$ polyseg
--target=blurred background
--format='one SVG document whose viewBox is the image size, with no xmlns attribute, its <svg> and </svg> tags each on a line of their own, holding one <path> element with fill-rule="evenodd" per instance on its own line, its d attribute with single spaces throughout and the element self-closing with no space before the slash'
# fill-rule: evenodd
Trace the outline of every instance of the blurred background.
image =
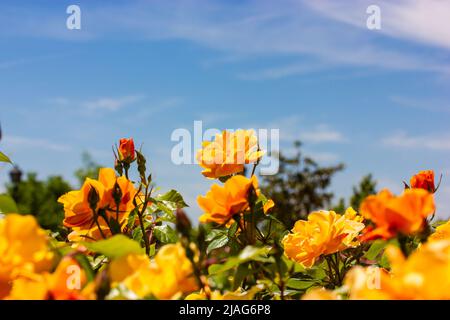
<svg viewBox="0 0 450 320">
<path fill-rule="evenodd" d="M 0 192 L 8 193 L 18 200 L 22 212 L 58 212 L 41 218 L 41 223 L 50 227 L 56 223 L 62 213 L 56 202 L 58 195 L 78 186 L 85 176 L 94 176 L 98 166 L 113 166 L 112 146 L 122 137 L 132 137 L 148 158 L 155 182 L 163 190 L 174 188 L 180 191 L 189 205 L 188 214 L 195 220 L 200 213 L 195 197 L 206 193 L 211 183 L 200 174 L 201 168 L 196 165 L 174 165 L 171 160 L 171 148 L 177 143 L 170 140 L 173 129 L 184 128 L 193 131 L 194 120 L 202 120 L 204 129 L 279 128 L 283 170 L 278 176 L 266 178 L 265 183 L 271 194 L 284 181 L 293 181 L 288 190 L 282 192 L 285 198 L 281 210 L 300 216 L 310 209 L 356 205 L 363 195 L 385 188 L 401 193 L 403 183 L 419 170 L 434 169 L 438 178 L 442 174 L 442 183 L 436 197 L 439 218 L 450 217 L 450 54 L 450 2 L 429 0 L 391 1 L 295 1 L 291 0 L 259 1 L 149 1 L 5 1 L 0 2 L 0 119 L 2 131 L 0 150 L 9 156 L 19 168 L 1 164 L 0 169 Z M 68 30 L 66 8 L 74 3 L 81 9 L 81 29 Z M 367 7 L 373 4 L 380 6 L 381 29 L 369 30 L 366 24 L 368 18 Z"/>
</svg>

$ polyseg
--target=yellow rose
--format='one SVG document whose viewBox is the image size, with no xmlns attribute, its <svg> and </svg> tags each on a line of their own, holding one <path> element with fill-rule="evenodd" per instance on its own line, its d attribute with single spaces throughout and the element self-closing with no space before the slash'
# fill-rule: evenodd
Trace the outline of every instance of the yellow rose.
<svg viewBox="0 0 450 320">
<path fill-rule="evenodd" d="M 253 188 L 257 196 L 261 193 L 258 187 L 258 180 L 256 176 L 249 178 L 241 175 L 237 175 L 228 179 L 223 186 L 214 184 L 205 196 L 199 196 L 197 199 L 198 204 L 204 213 L 199 219 L 201 223 L 214 222 L 218 224 L 228 224 L 234 215 L 241 213 L 249 209 L 249 204 L 248 200 L 250 189 Z M 264 203 L 263 208 L 265 213 L 272 209 L 275 205 L 273 201 L 270 199 Z"/>
<path fill-rule="evenodd" d="M 441 240 L 450 240 L 450 221 L 445 222 L 447 223 L 441 225 L 437 227 L 434 233 L 430 235 L 429 239 L 428 237 L 428 242 L 436 241 Z"/>
<path fill-rule="evenodd" d="M 334 291 L 323 288 L 315 288 L 308 291 L 303 295 L 301 299 L 304 300 L 339 300 L 339 298 L 338 294 Z"/>
<path fill-rule="evenodd" d="M 120 283 L 124 284 L 127 288 L 135 293 L 141 298 L 152 295 L 158 299 L 164 300 L 177 298 L 184 294 L 192 292 L 198 289 L 197 281 L 193 276 L 193 271 L 192 264 L 186 256 L 184 248 L 179 244 L 170 244 L 162 247 L 153 259 L 149 260 L 147 256 L 143 255 L 130 255 L 124 256 L 114 261 L 110 265 L 110 276 L 114 286 Z"/>
<path fill-rule="evenodd" d="M 349 296 L 353 299 L 392 299 L 409 300 L 413 299 L 426 300 L 430 299 L 437 300 L 450 299 L 450 258 L 450 240 L 443 240 L 439 241 L 434 241 L 423 245 L 406 259 L 398 248 L 393 246 L 386 248 L 391 267 L 390 274 L 380 269 L 378 274 L 371 271 L 367 268 L 360 267 L 356 267 L 349 271 L 346 277 L 345 283 L 349 290 Z"/>
<path fill-rule="evenodd" d="M 225 130 L 221 134 L 217 134 L 212 142 L 207 141 L 203 142 L 203 148 L 197 152 L 197 159 L 200 165 L 204 169 L 202 173 L 205 177 L 212 178 L 218 178 L 231 175 L 237 173 L 243 172 L 245 164 L 256 162 L 261 158 L 264 152 L 258 150 L 258 145 L 257 138 L 253 130 L 238 130 L 234 132 L 230 132 Z"/>
<path fill-rule="evenodd" d="M 4 297 L 9 294 L 11 287 L 11 281 L 28 274 L 39 273 L 47 271 L 51 269 L 53 262 L 54 254 L 49 250 L 48 243 L 48 238 L 45 231 L 40 228 L 33 216 L 26 216 L 15 214 L 9 214 L 4 218 L 0 220 L 0 298 Z"/>
<path fill-rule="evenodd" d="M 113 169 L 109 168 L 102 168 L 99 172 L 99 176 L 98 180 L 87 178 L 85 182 L 80 190 L 72 191 L 60 197 L 57 201 L 64 205 L 64 210 L 65 214 L 64 225 L 72 229 L 68 239 L 71 241 L 81 241 L 98 240 L 112 235 L 108 225 L 104 218 L 100 216 L 97 217 L 98 226 L 94 219 L 94 213 L 90 207 L 89 199 L 89 195 L 92 189 L 95 189 L 99 197 L 96 209 L 97 212 L 103 210 L 107 219 L 116 219 L 124 227 L 129 214 L 134 208 L 133 200 L 137 192 L 132 182 L 123 176 L 117 178 Z M 116 182 L 119 187 L 121 196 L 118 208 L 114 198 L 114 193 Z"/>
<path fill-rule="evenodd" d="M 5 298 L 11 300 L 80 300 L 95 299 L 95 295 L 92 286 L 85 286 L 87 281 L 85 272 L 81 267 L 76 260 L 69 256 L 67 256 L 62 259 L 53 273 L 29 274 L 12 281 L 12 288 L 10 294 Z"/>
<path fill-rule="evenodd" d="M 317 259 L 322 255 L 326 255 L 360 245 L 356 238 L 364 227 L 361 217 L 351 208 L 348 208 L 344 215 L 337 214 L 333 211 L 317 211 L 310 214 L 307 221 L 303 220 L 297 221 L 291 233 L 287 234 L 282 241 L 285 253 L 287 257 L 308 268 L 313 266 Z"/>
<path fill-rule="evenodd" d="M 246 291 L 241 288 L 236 289 L 235 291 L 227 292 L 221 295 L 220 291 L 216 290 L 209 293 L 209 300 L 251 300 L 254 298 L 255 294 L 261 291 L 262 287 L 258 285 L 253 287 Z M 192 293 L 186 296 L 185 300 L 207 300 L 208 298 L 204 290 L 199 291 L 201 292 L 196 293 Z"/>
</svg>

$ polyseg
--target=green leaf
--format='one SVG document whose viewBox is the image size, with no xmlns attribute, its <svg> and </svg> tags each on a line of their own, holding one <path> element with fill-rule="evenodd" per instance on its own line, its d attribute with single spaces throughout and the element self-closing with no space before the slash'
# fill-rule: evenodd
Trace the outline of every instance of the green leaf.
<svg viewBox="0 0 450 320">
<path fill-rule="evenodd" d="M 316 282 L 312 281 L 307 281 L 300 279 L 290 278 L 287 283 L 287 287 L 292 288 L 290 289 L 304 290 L 309 288 L 314 285 L 315 285 Z"/>
<path fill-rule="evenodd" d="M 165 243 L 176 243 L 178 240 L 178 236 L 177 232 L 168 225 L 163 225 L 161 226 L 155 226 L 153 231 L 155 236 L 160 242 Z"/>
<path fill-rule="evenodd" d="M 229 239 L 227 234 L 221 236 L 216 238 L 210 242 L 207 248 L 207 253 L 211 252 L 212 250 L 220 248 L 224 246 L 228 243 Z"/>
<path fill-rule="evenodd" d="M 107 239 L 94 242 L 84 242 L 83 245 L 90 250 L 104 255 L 109 258 L 116 259 L 128 254 L 142 254 L 144 251 L 139 244 L 139 243 L 131 239 L 124 235 L 120 234 Z"/>
<path fill-rule="evenodd" d="M 209 242 L 218 237 L 220 237 L 227 234 L 227 231 L 222 229 L 213 229 L 206 235 L 205 240 L 207 242 Z"/>
<path fill-rule="evenodd" d="M 4 154 L 5 153 L 0 152 L 0 162 L 12 163 L 12 162 L 9 157 Z"/>
<path fill-rule="evenodd" d="M 162 203 L 158 203 L 158 207 L 162 212 L 162 214 L 159 214 L 156 220 L 156 222 L 161 222 L 159 221 L 166 222 L 174 223 L 176 222 L 176 218 L 173 212 L 173 210 L 171 210 L 166 206 Z"/>
<path fill-rule="evenodd" d="M 173 210 L 180 209 L 188 206 L 181 195 L 178 191 L 172 189 L 168 192 L 162 195 L 157 196 L 155 200 L 163 202 L 167 207 Z"/>
<path fill-rule="evenodd" d="M 1 194 L 0 197 L 0 213 L 4 214 L 11 213 L 18 213 L 18 208 L 15 201 L 10 196 L 5 194 Z"/>
<path fill-rule="evenodd" d="M 230 238 L 234 237 L 238 229 L 238 223 L 236 222 L 232 224 L 228 230 L 228 237 Z"/>
<path fill-rule="evenodd" d="M 375 260 L 386 246 L 386 241 L 382 240 L 375 240 L 372 244 L 369 249 L 365 254 L 365 258 L 369 259 L 370 260 Z"/>
<path fill-rule="evenodd" d="M 152 257 L 155 255 L 156 251 L 156 243 L 154 243 L 150 245 L 150 247 L 149 256 Z"/>
<path fill-rule="evenodd" d="M 246 246 L 241 252 L 238 256 L 229 258 L 227 262 L 223 264 L 214 264 L 209 267 L 208 271 L 210 275 L 220 273 L 231 269 L 241 264 L 249 261 L 270 262 L 274 261 L 273 257 L 268 257 L 268 254 L 272 248 L 267 246 L 260 248 L 261 247 Z"/>
</svg>

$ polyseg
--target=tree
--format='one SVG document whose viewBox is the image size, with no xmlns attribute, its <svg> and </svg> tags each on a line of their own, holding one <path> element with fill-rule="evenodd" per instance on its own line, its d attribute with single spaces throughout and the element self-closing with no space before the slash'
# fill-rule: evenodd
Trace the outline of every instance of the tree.
<svg viewBox="0 0 450 320">
<path fill-rule="evenodd" d="M 61 227 L 64 216 L 64 212 L 62 204 L 58 203 L 57 200 L 60 196 L 72 190 L 72 186 L 60 176 L 51 176 L 44 180 L 38 180 L 36 173 L 31 172 L 26 175 L 26 179 L 22 180 L 16 187 L 11 184 L 7 184 L 7 192 L 11 197 L 15 199 L 19 214 L 30 214 L 36 216 L 38 222 L 43 228 L 62 233 L 66 231 Z M 82 158 L 83 166 L 76 171 L 75 175 L 82 185 L 86 177 L 97 178 L 100 165 L 94 162 L 88 153 L 83 153 Z"/>
<path fill-rule="evenodd" d="M 360 182 L 358 186 L 353 186 L 353 193 L 351 197 L 349 202 L 350 206 L 356 210 L 358 210 L 363 200 L 368 196 L 377 193 L 376 186 L 376 181 L 373 180 L 372 174 L 367 174 L 369 175 L 364 176 Z M 341 198 L 336 206 L 335 206 L 334 210 L 339 213 L 343 213 L 347 207 L 345 199 Z"/>
<path fill-rule="evenodd" d="M 374 181 L 371 174 L 369 174 L 364 177 L 363 178 L 357 187 L 353 187 L 353 195 L 352 195 L 350 200 L 350 204 L 355 210 L 359 209 L 360 206 L 363 200 L 368 196 L 376 193 L 376 181 Z"/>
<path fill-rule="evenodd" d="M 72 187 L 61 176 L 50 176 L 44 181 L 37 180 L 37 173 L 28 173 L 26 179 L 22 181 L 18 184 L 16 189 L 11 185 L 7 185 L 7 191 L 10 196 L 14 195 L 19 213 L 35 215 L 40 225 L 45 228 L 56 232 L 64 217 L 64 212 L 62 206 L 56 201 L 60 196 L 70 191 Z"/>
<path fill-rule="evenodd" d="M 334 195 L 328 188 L 332 180 L 333 176 L 344 168 L 344 164 L 339 164 L 332 166 L 321 166 L 309 157 L 303 156 L 300 150 L 301 143 L 296 141 L 295 145 L 296 153 L 293 157 L 289 157 L 279 154 L 279 172 L 275 175 L 262 177 L 262 184 L 261 188 L 263 193 L 274 201 L 276 205 L 273 211 L 273 215 L 285 224 L 286 228 L 291 228 L 297 220 L 305 218 L 311 211 L 328 208 Z"/>
<path fill-rule="evenodd" d="M 81 185 L 83 184 L 86 178 L 93 178 L 93 179 L 97 178 L 99 170 L 101 166 L 93 160 L 91 155 L 87 152 L 82 153 L 82 160 L 83 166 L 75 171 L 75 175 Z"/>
</svg>

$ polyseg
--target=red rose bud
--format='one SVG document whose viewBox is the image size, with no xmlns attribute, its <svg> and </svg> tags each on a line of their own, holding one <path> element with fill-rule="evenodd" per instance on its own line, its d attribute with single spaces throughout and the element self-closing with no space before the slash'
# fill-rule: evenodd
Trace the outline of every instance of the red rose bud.
<svg viewBox="0 0 450 320">
<path fill-rule="evenodd" d="M 413 188 L 417 188 L 424 189 L 432 193 L 436 191 L 434 180 L 435 180 L 434 175 L 434 171 L 432 170 L 424 170 L 426 171 L 421 171 L 415 175 L 410 179 L 410 187 Z"/>
<path fill-rule="evenodd" d="M 133 139 L 131 137 L 130 139 L 122 138 L 119 143 L 118 152 L 119 160 L 125 162 L 132 162 L 136 159 L 136 155 L 134 143 Z"/>
</svg>

